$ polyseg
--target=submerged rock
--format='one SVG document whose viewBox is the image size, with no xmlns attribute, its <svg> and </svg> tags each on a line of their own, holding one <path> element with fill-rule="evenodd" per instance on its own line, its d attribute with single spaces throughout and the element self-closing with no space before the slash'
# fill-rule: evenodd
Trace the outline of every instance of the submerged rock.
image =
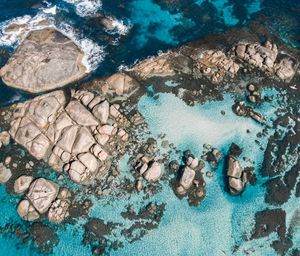
<svg viewBox="0 0 300 256">
<path fill-rule="evenodd" d="M 22 43 L 14 54 L 9 60 L 7 64 L 0 70 L 0 74 L 4 82 L 9 86 L 33 93 L 43 92 L 64 86 L 80 79 L 86 75 L 87 70 L 83 63 L 84 52 L 69 38 L 53 28 L 46 28 L 48 29 L 37 30 L 30 32 L 26 39 Z"/>
</svg>

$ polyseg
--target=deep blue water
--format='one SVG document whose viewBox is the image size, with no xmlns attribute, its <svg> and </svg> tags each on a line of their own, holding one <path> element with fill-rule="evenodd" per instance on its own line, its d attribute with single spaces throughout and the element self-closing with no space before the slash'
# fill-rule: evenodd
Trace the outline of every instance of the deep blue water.
<svg viewBox="0 0 300 256">
<path fill-rule="evenodd" d="M 248 21 L 263 16 L 267 27 L 282 38 L 287 43 L 296 48 L 300 46 L 300 0 L 238 0 L 192 0 L 170 1 L 178 4 L 165 4 L 169 1 L 155 0 L 103 0 L 101 6 L 89 9 L 85 5 L 87 1 L 81 1 L 85 7 L 60 0 L 45 1 L 25 0 L 0 0 L 0 26 L 5 27 L 13 18 L 28 16 L 34 28 L 34 19 L 42 15 L 52 20 L 53 24 L 83 43 L 88 39 L 91 52 L 90 65 L 93 70 L 87 79 L 111 74 L 123 66 L 129 66 L 146 57 L 212 33 L 224 31 L 231 27 L 242 26 Z M 259 250 L 254 255 L 274 255 L 274 251 L 270 248 L 268 238 L 244 243 L 242 239 L 253 220 L 251 217 L 256 211 L 265 208 L 263 181 L 249 190 L 240 198 L 231 198 L 225 194 L 221 185 L 223 177 L 217 176 L 208 181 L 208 196 L 199 208 L 189 208 L 186 201 L 178 201 L 168 184 L 163 183 L 163 189 L 153 200 L 160 202 L 168 201 L 168 205 L 163 219 L 158 229 L 151 232 L 142 239 L 132 244 L 124 241 L 124 248 L 110 253 L 114 255 L 167 255 L 230 255 L 233 246 L 239 243 L 240 249 L 235 255 L 244 255 L 242 251 L 253 247 L 257 242 Z M 229 141 L 236 140 L 245 146 L 251 148 L 243 136 L 237 138 L 236 134 L 244 134 L 247 127 L 258 132 L 260 128 L 251 121 L 230 125 L 236 121 L 235 117 L 230 115 L 221 120 L 221 116 L 213 120 L 208 117 L 214 116 L 211 111 L 216 107 L 215 103 L 190 108 L 170 95 L 161 95 L 159 102 L 150 97 L 144 96 L 139 104 L 140 112 L 149 117 L 147 121 L 151 132 L 166 133 L 174 144 L 181 149 L 192 148 L 198 155 L 196 144 L 203 144 L 207 139 L 227 152 Z M 81 244 L 83 233 L 81 225 L 85 221 L 80 219 L 76 225 L 69 225 L 58 232 L 60 241 L 53 251 L 53 255 L 90 255 L 90 248 Z M 171 131 L 172 121 L 157 123 L 157 120 L 164 120 L 172 115 L 166 110 L 175 108 L 185 116 L 190 116 L 200 123 L 204 120 L 207 124 L 201 136 L 191 129 L 178 136 Z M 120 222 L 120 214 L 129 202 L 124 199 L 107 206 L 108 198 L 102 202 L 96 202 L 90 216 L 104 219 L 108 222 Z M 15 236 L 0 234 L 0 255 L 39 255 L 34 246 L 23 246 Z M 0 223 L 1 228 L 8 223 L 19 223 L 23 225 L 15 210 L 18 199 L 6 193 L 2 185 L 0 191 L 1 212 Z M 112 32 L 105 31 L 96 16 L 97 12 L 113 16 L 129 28 L 126 33 L 119 30 Z M 22 92 L 11 89 L 0 82 L 0 106 L 31 96 Z M 1 67 L 19 44 L 17 40 L 3 40 L 0 49 L 8 50 L 8 55 L 0 56 Z M 226 123 L 221 131 L 217 130 L 212 134 L 220 136 L 229 133 L 233 136 L 226 137 L 217 144 L 220 137 L 211 137 L 205 133 L 205 129 L 211 131 L 215 125 L 214 121 Z M 262 106 L 262 111 L 271 117 L 278 105 Z M 222 103 L 217 103 L 218 107 L 230 108 L 232 100 L 228 94 Z M 131 198 L 136 205 L 147 204 L 139 196 Z M 249 152 L 250 156 L 257 159 L 257 169 L 263 160 Z M 120 164 L 126 174 L 126 156 Z M 300 237 L 294 237 L 294 246 L 300 245 Z M 166 107 L 159 112 L 156 108 L 158 104 Z M 292 197 L 286 209 L 296 202 Z M 56 6 L 56 14 L 47 11 Z M 224 220 L 221 226 L 214 224 L 220 220 Z M 211 230 L 211 226 L 219 227 L 215 230 Z M 1 33 L 2 40 L 6 35 Z M 122 223 L 129 226 L 133 223 Z M 273 91 L 266 93 L 277 94 Z"/>
</svg>

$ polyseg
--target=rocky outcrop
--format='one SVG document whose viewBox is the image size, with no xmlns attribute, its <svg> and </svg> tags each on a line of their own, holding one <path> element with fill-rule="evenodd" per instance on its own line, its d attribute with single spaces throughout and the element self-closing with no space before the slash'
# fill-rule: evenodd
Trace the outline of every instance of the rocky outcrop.
<svg viewBox="0 0 300 256">
<path fill-rule="evenodd" d="M 234 48 L 234 52 L 236 56 L 251 65 L 255 66 L 263 71 L 267 71 L 270 73 L 275 75 L 285 82 L 289 82 L 295 76 L 298 65 L 298 62 L 290 56 L 283 54 L 279 53 L 278 49 L 276 44 L 269 41 L 266 41 L 263 45 L 257 42 L 253 43 L 247 42 L 239 42 Z"/>
<path fill-rule="evenodd" d="M 71 204 L 71 194 L 69 190 L 65 188 L 60 189 L 57 184 L 49 180 L 43 178 L 39 178 L 35 180 L 30 184 L 30 180 L 33 178 L 29 176 L 22 176 L 17 179 L 15 184 L 15 188 L 17 186 L 18 192 L 27 190 L 29 186 L 29 190 L 24 198 L 20 202 L 17 208 L 17 211 L 21 218 L 28 221 L 33 221 L 38 219 L 42 216 L 47 213 L 48 218 L 50 222 L 58 223 L 62 222 L 65 218 L 69 216 L 69 212 L 68 211 Z M 18 186 L 21 184 L 22 187 Z"/>
<path fill-rule="evenodd" d="M 57 198 L 52 204 L 48 213 L 48 217 L 49 221 L 56 223 L 61 223 L 65 218 L 69 216 L 69 212 L 68 211 L 69 207 L 71 204 L 71 194 L 68 189 L 65 188 L 61 190 Z"/>
<path fill-rule="evenodd" d="M 14 187 L 14 191 L 16 194 L 20 194 L 26 191 L 29 187 L 33 179 L 33 177 L 31 176 L 23 175 L 21 176 L 15 180 Z"/>
<path fill-rule="evenodd" d="M 3 165 L 3 163 L 0 163 L 0 182 L 1 184 L 5 183 L 11 178 L 12 174 L 10 169 Z"/>
<path fill-rule="evenodd" d="M 225 55 L 225 53 L 221 51 L 209 50 L 207 51 L 206 51 L 199 56 L 201 56 L 197 61 L 197 66 L 203 74 L 207 77 L 214 83 L 218 83 L 223 80 L 223 79 L 227 74 L 231 76 L 235 76 L 239 70 L 240 66 L 231 59 Z"/>
<path fill-rule="evenodd" d="M 163 54 L 162 54 L 155 58 L 150 58 L 143 61 L 136 65 L 133 69 L 136 73 L 137 75 L 143 79 L 147 79 L 153 77 L 164 77 L 171 76 L 175 75 L 175 71 L 171 64 L 170 65 L 169 54 L 167 53 Z"/>
<path fill-rule="evenodd" d="M 9 133 L 15 141 L 25 147 L 34 158 L 46 160 L 50 166 L 59 172 L 66 171 L 72 180 L 79 183 L 87 183 L 96 177 L 103 175 L 107 170 L 109 166 L 108 160 L 110 153 L 115 151 L 116 147 L 121 151 L 125 146 L 128 140 L 128 134 L 124 129 L 128 124 L 126 118 L 120 113 L 118 105 L 109 103 L 108 100 L 103 97 L 87 91 L 73 91 L 70 99 L 67 100 L 63 91 L 56 91 L 45 95 L 37 97 L 27 102 L 18 104 L 13 107 L 14 111 L 13 119 Z"/>
<path fill-rule="evenodd" d="M 102 86 L 100 87 L 102 92 L 105 94 L 114 94 L 114 93 L 119 96 L 130 93 L 135 90 L 134 89 L 138 88 L 139 85 L 137 81 L 128 75 L 124 73 L 116 73 L 106 79 Z"/>
<path fill-rule="evenodd" d="M 147 181 L 152 183 L 156 182 L 161 178 L 162 174 L 162 170 L 161 166 L 158 162 L 154 161 L 150 161 L 147 156 L 143 156 L 135 167 L 135 170 L 139 172 Z M 141 186 L 141 183 L 136 185 L 139 187 Z"/>
<path fill-rule="evenodd" d="M 22 43 L 14 54 L 9 60 L 7 64 L 1 69 L 0 74 L 4 83 L 15 88 L 27 91 L 33 93 L 43 92 L 55 89 L 61 87 L 78 80 L 85 76 L 87 70 L 82 61 L 84 54 L 80 48 L 70 39 L 57 30 L 50 28 L 30 32 L 27 37 Z"/>
<path fill-rule="evenodd" d="M 43 178 L 39 178 L 34 181 L 30 186 L 29 190 L 27 194 L 27 197 L 30 201 L 36 210 L 41 214 L 45 213 L 50 207 L 53 201 L 54 201 L 58 194 L 59 189 L 58 185 L 51 181 L 47 180 Z"/>
</svg>

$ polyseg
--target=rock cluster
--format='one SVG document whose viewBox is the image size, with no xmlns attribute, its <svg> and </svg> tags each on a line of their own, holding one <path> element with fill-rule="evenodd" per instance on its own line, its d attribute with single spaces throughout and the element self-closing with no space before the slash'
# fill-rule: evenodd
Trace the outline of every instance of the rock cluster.
<svg viewBox="0 0 300 256">
<path fill-rule="evenodd" d="M 199 58 L 197 62 L 197 66 L 204 75 L 210 79 L 213 83 L 217 83 L 223 80 L 224 77 L 227 73 L 231 76 L 235 76 L 239 70 L 240 66 L 231 59 L 225 55 L 225 53 L 219 50 L 209 50 L 201 54 L 201 58 Z"/>
<path fill-rule="evenodd" d="M 260 123 L 263 123 L 264 121 L 264 117 L 259 113 L 255 111 L 254 111 L 252 107 L 246 106 L 244 101 L 239 101 L 241 102 L 237 102 L 233 105 L 233 109 L 234 113 L 238 115 L 238 116 L 249 117 L 250 117 L 256 121 Z"/>
<path fill-rule="evenodd" d="M 14 107 L 15 111 L 11 125 L 10 134 L 15 141 L 23 146 L 37 159 L 43 159 L 58 172 L 67 171 L 72 180 L 79 183 L 87 183 L 96 177 L 103 175 L 109 167 L 109 155 L 117 150 L 121 152 L 129 138 L 128 133 L 123 129 L 127 124 L 127 119 L 119 112 L 119 106 L 115 104 L 111 104 L 103 97 L 87 91 L 73 91 L 70 100 L 67 99 L 63 91 L 57 91 L 38 97 L 24 103 L 19 103 Z"/>
<path fill-rule="evenodd" d="M 44 214 L 48 213 L 48 219 L 53 222 L 60 222 L 65 219 L 68 215 L 68 209 L 70 205 L 71 201 L 70 202 L 71 193 L 65 188 L 60 190 L 57 184 L 49 180 L 43 178 L 39 178 L 35 180 L 30 184 L 30 180 L 32 181 L 32 177 L 26 176 L 27 177 L 22 176 L 18 178 L 15 184 L 15 191 L 20 192 L 27 192 L 23 199 L 20 202 L 17 208 L 18 214 L 25 220 L 29 221 L 33 221 L 38 219 Z"/>
<path fill-rule="evenodd" d="M 31 31 L 5 66 L 0 71 L 0 75 L 5 83 L 10 86 L 33 93 L 43 92 L 64 86 L 80 79 L 86 75 L 87 70 L 83 63 L 84 52 L 70 39 L 57 30 L 50 28 L 46 29 Z"/>
<path fill-rule="evenodd" d="M 149 158 L 144 156 L 145 157 L 141 157 L 138 163 L 135 167 L 135 170 L 139 172 L 139 174 L 143 176 L 147 181 L 152 183 L 156 182 L 161 178 L 162 174 L 162 170 L 161 166 L 158 162 L 150 160 Z M 139 190 L 141 190 L 138 188 L 141 188 L 141 182 L 137 182 L 136 186 L 138 191 Z"/>
<path fill-rule="evenodd" d="M 183 159 L 185 164 L 186 165 L 182 166 L 181 171 L 178 175 L 179 179 L 179 181 L 177 185 L 176 192 L 177 194 L 182 196 L 187 194 L 191 189 L 191 188 L 195 186 L 195 193 L 198 197 L 202 197 L 204 194 L 203 185 L 202 187 L 200 183 L 199 176 L 197 179 L 197 173 L 200 173 L 200 171 L 203 167 L 203 162 L 198 160 L 198 158 L 194 156 L 191 152 L 191 151 L 188 150 L 184 152 L 184 156 Z"/>
<path fill-rule="evenodd" d="M 222 152 L 220 152 L 217 148 L 213 148 L 212 146 L 208 144 L 204 144 L 203 147 L 204 149 L 202 157 L 203 160 L 209 162 L 209 163 L 213 168 L 217 168 L 219 162 L 223 156 Z"/>
<path fill-rule="evenodd" d="M 249 64 L 255 66 L 263 71 L 267 71 L 278 76 L 282 80 L 288 82 L 293 78 L 296 72 L 298 64 L 296 60 L 289 56 L 284 54 L 279 54 L 276 44 L 269 41 L 266 41 L 263 45 L 257 42 L 253 43 L 247 42 L 239 42 L 234 48 L 234 52 L 237 57 L 243 60 Z"/>
<path fill-rule="evenodd" d="M 253 103 L 257 103 L 261 102 L 261 96 L 259 91 L 258 90 L 257 86 L 256 86 L 253 84 L 249 84 L 247 87 L 247 88 L 250 93 L 250 95 L 248 97 L 249 101 Z"/>
<path fill-rule="evenodd" d="M 153 77 L 164 77 L 171 76 L 175 75 L 175 72 L 169 61 L 169 53 L 164 53 L 166 54 L 162 54 L 155 58 L 150 58 L 143 61 L 136 65 L 133 70 L 135 71 L 137 75 L 143 79 L 145 79 Z"/>
<path fill-rule="evenodd" d="M 229 150 L 228 161 L 227 166 L 227 170 L 228 186 L 230 194 L 234 195 L 238 195 L 242 193 L 251 178 L 252 173 L 251 173 L 246 170 L 247 168 L 243 169 L 237 157 L 241 154 L 242 150 L 240 147 L 233 143 L 232 144 Z"/>
</svg>

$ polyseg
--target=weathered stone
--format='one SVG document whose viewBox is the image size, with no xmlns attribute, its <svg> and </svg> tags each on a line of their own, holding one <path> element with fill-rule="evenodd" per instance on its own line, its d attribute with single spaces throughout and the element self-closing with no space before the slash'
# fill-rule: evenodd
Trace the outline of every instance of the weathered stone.
<svg viewBox="0 0 300 256">
<path fill-rule="evenodd" d="M 102 85 L 101 90 L 105 93 L 115 93 L 118 95 L 128 94 L 136 88 L 137 88 L 138 84 L 134 79 L 127 75 L 123 73 L 117 73 L 111 76 L 106 80 L 104 85 Z"/>
<path fill-rule="evenodd" d="M 2 184 L 7 182 L 11 177 L 12 175 L 11 170 L 3 165 L 3 163 L 0 163 L 0 183 L 2 183 Z"/>
<path fill-rule="evenodd" d="M 188 190 L 192 185 L 195 177 L 195 173 L 196 174 L 194 170 L 187 166 L 184 169 L 182 176 L 180 179 L 179 184 L 186 190 Z"/>
<path fill-rule="evenodd" d="M 68 209 L 70 205 L 69 201 L 65 200 L 57 199 L 51 206 L 48 213 L 48 217 L 49 221 L 56 223 L 61 223 L 68 215 L 69 217 Z"/>
<path fill-rule="evenodd" d="M 27 194 L 28 199 L 30 200 L 32 204 L 38 212 L 42 214 L 46 212 L 49 208 L 51 204 L 55 199 L 57 197 L 59 188 L 58 185 L 51 181 L 47 180 L 43 178 L 39 178 L 34 181 L 30 186 L 29 191 Z"/>
<path fill-rule="evenodd" d="M 298 64 L 296 61 L 288 57 L 284 57 L 277 63 L 276 63 L 274 68 L 275 70 L 275 74 L 282 80 L 287 82 L 291 81 L 294 76 L 296 73 L 297 68 Z"/>
<path fill-rule="evenodd" d="M 28 221 L 33 221 L 39 219 L 40 215 L 39 214 L 36 210 L 27 199 L 23 199 L 19 204 L 17 208 L 17 211 L 21 218 Z"/>
<path fill-rule="evenodd" d="M 161 178 L 162 174 L 162 170 L 160 164 L 157 162 L 153 162 L 149 168 L 143 173 L 144 178 L 150 182 L 155 182 L 159 180 Z"/>
<path fill-rule="evenodd" d="M 234 195 L 239 194 L 243 191 L 244 188 L 243 183 L 241 180 L 242 179 L 238 179 L 233 177 L 229 177 L 229 181 L 230 193 Z"/>
<path fill-rule="evenodd" d="M 238 160 L 233 157 L 234 156 L 229 156 L 228 163 L 227 176 L 237 178 L 241 178 L 242 172 L 242 168 Z"/>
<path fill-rule="evenodd" d="M 10 59 L 6 65 L 1 69 L 0 74 L 3 80 L 8 85 L 20 89 L 34 93 L 47 91 L 64 86 L 79 79 L 80 79 L 86 75 L 87 70 L 82 61 L 84 54 L 78 46 L 67 37 L 60 32 L 51 28 L 31 31 L 21 45 Z"/>
<path fill-rule="evenodd" d="M 95 144 L 95 140 L 91 133 L 87 127 L 82 127 L 78 130 L 77 135 L 72 149 L 72 153 L 76 155 L 80 153 L 87 152 L 88 152 L 92 145 Z"/>
<path fill-rule="evenodd" d="M 84 126 L 96 126 L 99 124 L 97 120 L 95 118 L 81 103 L 76 100 L 72 100 L 67 106 L 66 109 L 65 109 L 72 119 L 78 124 Z"/>
<path fill-rule="evenodd" d="M 80 154 L 78 157 L 78 158 L 86 167 L 87 168 L 93 173 L 94 173 L 99 169 L 100 165 L 99 161 L 95 158 L 95 156 L 88 152 L 89 153 Z"/>
<path fill-rule="evenodd" d="M 0 144 L 6 146 L 10 143 L 10 134 L 6 131 L 4 131 L 0 133 Z M 1 149 L 1 145 L 0 147 Z"/>
<path fill-rule="evenodd" d="M 110 109 L 109 104 L 106 100 L 102 102 L 94 107 L 92 112 L 95 117 L 99 120 L 101 124 L 106 124 L 109 116 L 109 111 Z"/>
<path fill-rule="evenodd" d="M 171 76 L 175 75 L 175 72 L 171 65 L 169 61 L 169 56 L 167 52 L 166 54 L 162 54 L 159 56 L 155 58 L 150 58 L 143 61 L 138 64 L 134 67 L 134 71 L 142 78 L 144 79 L 153 77 L 157 76 L 158 77 L 164 77 Z"/>
<path fill-rule="evenodd" d="M 31 176 L 23 175 L 21 176 L 15 180 L 14 187 L 14 191 L 17 195 L 18 194 L 25 192 L 29 187 L 33 179 L 33 177 Z"/>
</svg>

